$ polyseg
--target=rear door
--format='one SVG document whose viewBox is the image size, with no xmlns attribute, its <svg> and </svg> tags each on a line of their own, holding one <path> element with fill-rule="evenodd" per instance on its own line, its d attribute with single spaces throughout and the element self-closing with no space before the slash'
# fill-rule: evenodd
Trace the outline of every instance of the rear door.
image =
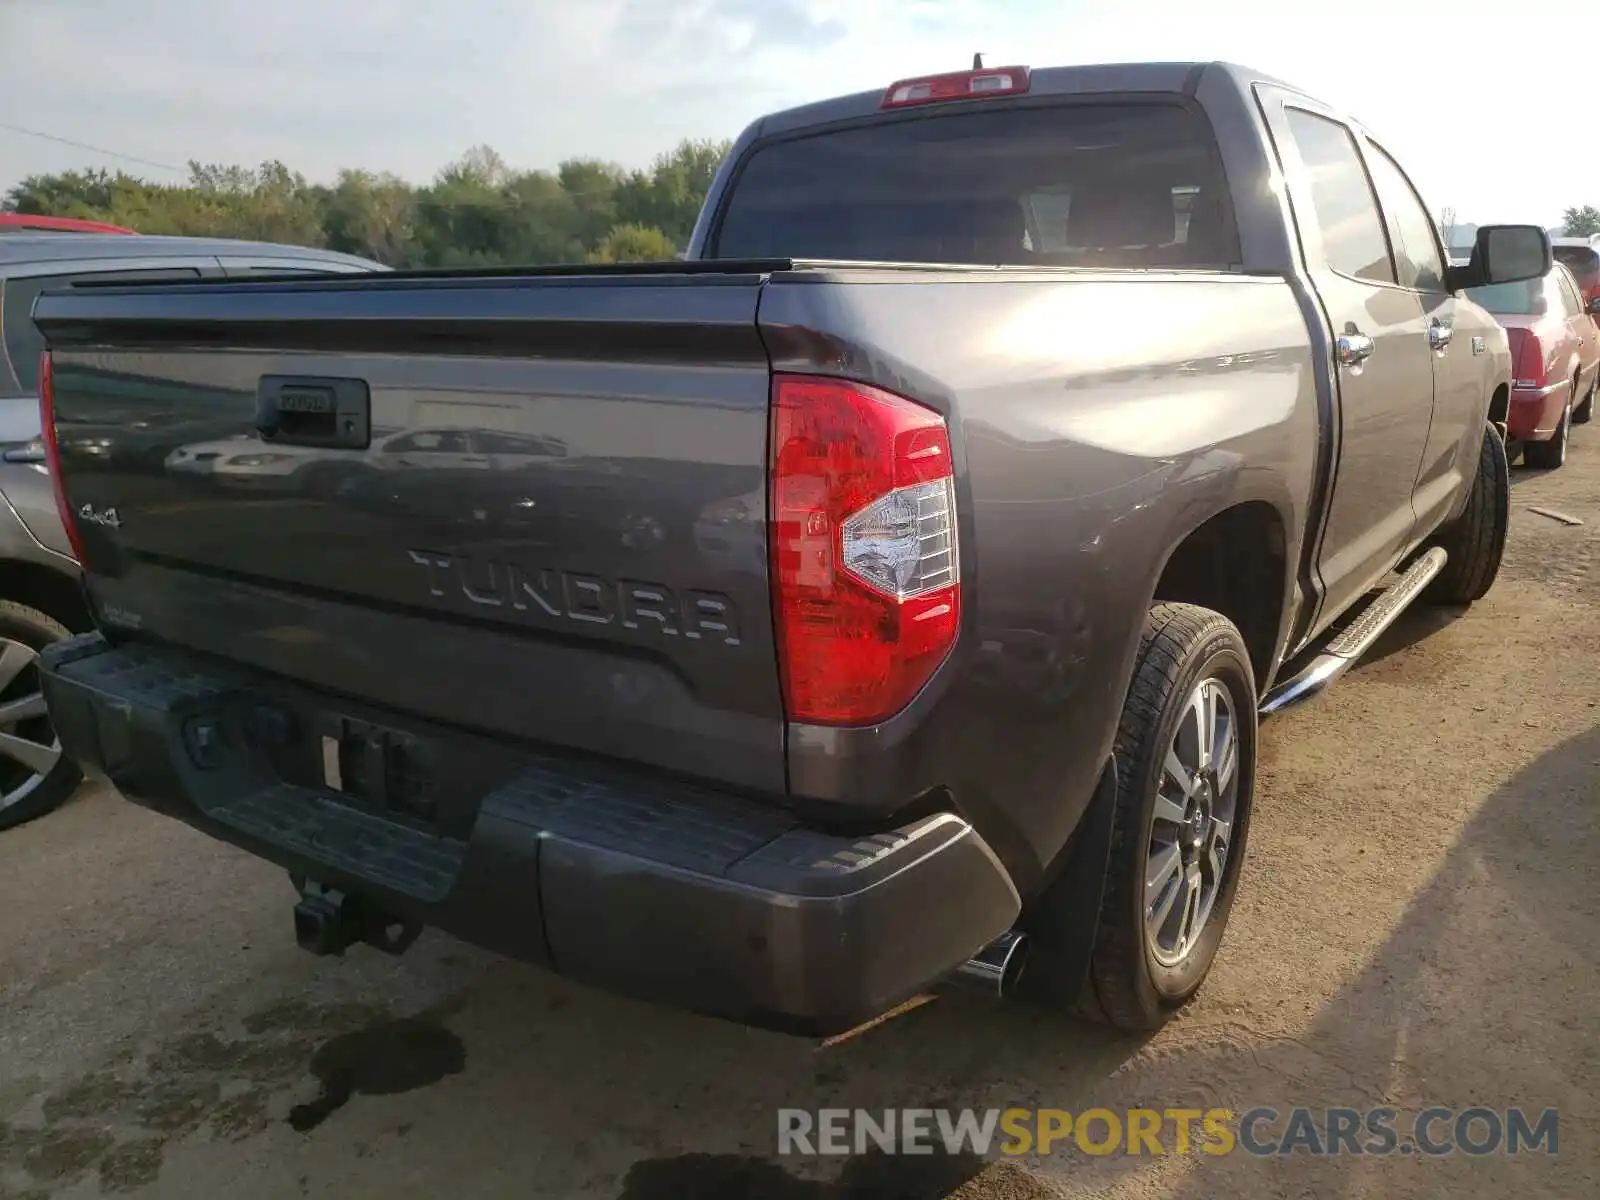
<svg viewBox="0 0 1600 1200">
<path fill-rule="evenodd" d="M 1336 343 L 1334 369 L 1339 395 L 1339 431 L 1333 487 L 1318 560 L 1326 613 L 1337 613 L 1380 580 L 1404 549 L 1417 521 L 1412 498 L 1429 433 L 1434 397 L 1433 353 L 1428 340 L 1428 316 L 1417 291 L 1400 285 L 1383 219 L 1353 131 L 1330 111 L 1286 89 L 1261 88 L 1262 106 L 1282 160 L 1308 273 L 1321 301 Z"/>
<path fill-rule="evenodd" d="M 1582 298 L 1573 280 L 1565 270 L 1558 269 L 1552 274 L 1558 290 L 1569 335 L 1575 344 L 1575 353 L 1581 378 L 1579 390 L 1580 397 L 1585 394 L 1600 356 L 1600 341 L 1593 321 L 1588 315 Z"/>
</svg>

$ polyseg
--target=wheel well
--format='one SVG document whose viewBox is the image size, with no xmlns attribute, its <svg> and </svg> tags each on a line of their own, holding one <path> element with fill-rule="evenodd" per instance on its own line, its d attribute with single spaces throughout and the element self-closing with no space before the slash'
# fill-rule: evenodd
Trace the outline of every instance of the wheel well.
<svg viewBox="0 0 1600 1200">
<path fill-rule="evenodd" d="M 1268 503 L 1252 500 L 1215 515 L 1188 535 L 1171 554 L 1157 585 L 1153 600 L 1196 604 L 1224 614 L 1237 626 L 1249 651 L 1259 687 L 1272 668 L 1282 614 L 1287 565 L 1284 522 L 1275 508 Z"/>
<path fill-rule="evenodd" d="M 92 628 L 93 622 L 78 579 L 45 566 L 23 561 L 0 561 L 0 599 L 8 599 L 38 610 L 64 625 L 73 633 L 85 632 Z"/>
<path fill-rule="evenodd" d="M 1503 384 L 1496 388 L 1491 400 L 1488 416 L 1490 422 L 1505 422 L 1508 418 L 1509 390 L 1507 386 Z"/>
</svg>

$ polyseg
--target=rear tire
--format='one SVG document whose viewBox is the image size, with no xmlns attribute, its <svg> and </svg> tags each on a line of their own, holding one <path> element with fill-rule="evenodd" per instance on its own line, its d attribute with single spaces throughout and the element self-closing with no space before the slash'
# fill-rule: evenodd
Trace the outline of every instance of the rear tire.
<svg viewBox="0 0 1600 1200">
<path fill-rule="evenodd" d="M 1116 737 L 1118 777 L 1109 863 L 1090 971 L 1091 1002 L 1084 1010 L 1127 1032 L 1157 1029 L 1195 995 L 1205 980 L 1225 930 L 1247 844 L 1255 768 L 1257 700 L 1249 653 L 1237 628 L 1222 614 L 1190 604 L 1154 605 L 1147 616 L 1137 664 Z M 1210 710 L 1209 734 L 1203 738 L 1200 714 Z"/>
<path fill-rule="evenodd" d="M 1465 605 L 1475 602 L 1490 590 L 1500 569 L 1509 525 L 1510 472 L 1505 447 L 1497 429 L 1486 424 L 1471 493 L 1463 513 L 1437 534 L 1429 543 L 1444 548 L 1449 556 L 1446 565 L 1430 584 L 1424 595 L 1432 604 Z"/>
<path fill-rule="evenodd" d="M 1565 463 L 1573 418 L 1573 408 L 1577 384 L 1573 384 L 1574 397 L 1570 397 L 1557 429 L 1549 440 L 1541 442 L 1525 442 L 1523 460 L 1525 466 L 1534 469 L 1557 469 Z"/>
<path fill-rule="evenodd" d="M 43 705 L 37 662 L 39 651 L 72 635 L 64 626 L 42 612 L 11 601 L 0 601 L 0 830 L 10 828 L 54 810 L 71 795 L 83 777 L 78 765 L 60 752 L 60 745 Z"/>
<path fill-rule="evenodd" d="M 1597 367 L 1595 377 L 1591 384 L 1589 391 L 1582 404 L 1573 411 L 1572 423 L 1576 425 L 1588 424 L 1591 420 L 1597 396 L 1600 396 L 1600 367 Z"/>
</svg>

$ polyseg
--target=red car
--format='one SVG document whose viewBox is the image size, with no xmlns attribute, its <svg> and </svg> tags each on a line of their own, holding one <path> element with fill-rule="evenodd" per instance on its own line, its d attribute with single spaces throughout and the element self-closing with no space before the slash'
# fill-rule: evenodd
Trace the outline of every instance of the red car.
<svg viewBox="0 0 1600 1200">
<path fill-rule="evenodd" d="M 1469 289 L 1471 298 L 1494 315 L 1507 332 L 1513 363 L 1513 386 L 1507 418 L 1508 436 L 1523 444 L 1523 462 L 1529 467 L 1554 468 L 1564 464 L 1571 425 L 1585 423 L 1592 416 L 1600 380 L 1600 329 L 1590 315 L 1594 302 L 1586 303 L 1571 272 L 1559 262 L 1541 279 Z"/>
</svg>

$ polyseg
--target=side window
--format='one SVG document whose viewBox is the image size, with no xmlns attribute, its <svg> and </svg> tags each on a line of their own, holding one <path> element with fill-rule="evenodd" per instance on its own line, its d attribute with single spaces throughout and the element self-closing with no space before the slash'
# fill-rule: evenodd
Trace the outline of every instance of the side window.
<svg viewBox="0 0 1600 1200">
<path fill-rule="evenodd" d="M 1584 306 L 1572 281 L 1563 270 L 1555 273 L 1566 312 L 1569 318 L 1584 315 Z"/>
<path fill-rule="evenodd" d="M 1443 292 L 1445 267 L 1440 254 L 1432 220 L 1403 171 L 1387 152 L 1369 140 L 1369 160 L 1380 200 L 1388 220 L 1395 251 L 1398 281 L 1403 286 L 1425 292 Z"/>
<path fill-rule="evenodd" d="M 32 395 L 37 389 L 38 361 L 45 342 L 31 320 L 32 305 L 43 290 L 66 287 L 79 282 L 141 282 L 174 281 L 199 278 L 200 271 L 190 268 L 165 268 L 159 269 L 89 272 L 18 277 L 6 280 L 0 293 L 0 335 L 5 353 L 24 395 Z"/>
<path fill-rule="evenodd" d="M 1285 112 L 1295 146 L 1310 183 L 1317 222 L 1328 266 L 1341 274 L 1382 283 L 1395 283 L 1396 279 L 1377 205 L 1351 135 L 1343 125 L 1305 110 L 1286 108 Z"/>
<path fill-rule="evenodd" d="M 460 454 L 467 453 L 469 449 L 465 433 L 453 430 L 426 430 L 413 433 L 389 443 L 385 448 L 388 453 L 447 453 Z"/>
<path fill-rule="evenodd" d="M 481 452 L 511 455 L 564 457 L 567 451 L 564 443 L 554 438 L 505 434 L 497 432 L 480 430 L 474 435 Z"/>
</svg>

